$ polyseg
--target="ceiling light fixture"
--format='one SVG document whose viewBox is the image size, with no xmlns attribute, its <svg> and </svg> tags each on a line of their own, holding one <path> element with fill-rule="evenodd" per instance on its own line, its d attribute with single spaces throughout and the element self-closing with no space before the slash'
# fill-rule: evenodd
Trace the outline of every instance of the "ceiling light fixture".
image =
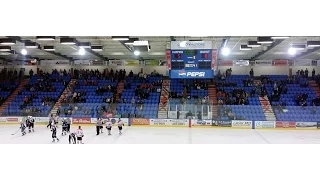
<svg viewBox="0 0 320 180">
<path fill-rule="evenodd" d="M 134 53 L 137 57 L 138 56 L 140 55 L 140 51 L 134 51 Z"/>
<path fill-rule="evenodd" d="M 271 37 L 258 37 L 257 40 L 258 43 L 263 44 L 268 44 L 273 43 L 273 39 L 272 41 Z"/>
<path fill-rule="evenodd" d="M 79 55 L 85 55 L 85 53 L 86 53 L 84 48 L 81 47 L 79 50 Z"/>
<path fill-rule="evenodd" d="M 307 41 L 307 47 L 319 47 L 320 45 L 320 41 Z"/>
<path fill-rule="evenodd" d="M 288 36 L 273 36 L 275 37 L 271 37 L 271 39 L 287 39 L 291 37 Z"/>
<path fill-rule="evenodd" d="M 137 38 L 130 38 L 129 40 L 124 42 L 124 44 L 129 45 L 133 45 L 135 41 L 139 41 L 139 39 Z"/>
<path fill-rule="evenodd" d="M 248 41 L 248 45 L 246 46 L 251 47 L 259 47 L 262 45 L 260 44 L 256 41 Z"/>
<path fill-rule="evenodd" d="M 24 43 L 26 48 L 31 48 L 36 49 L 34 48 L 39 48 L 39 44 L 35 42 L 30 42 L 28 41 Z"/>
<path fill-rule="evenodd" d="M 103 47 L 101 46 L 91 46 L 91 50 L 94 51 L 103 51 Z"/>
<path fill-rule="evenodd" d="M 12 45 L 16 44 L 16 41 L 10 38 L 6 38 L 8 39 L 0 39 L 0 44 L 5 45 Z"/>
<path fill-rule="evenodd" d="M 226 47 L 222 48 L 222 53 L 224 56 L 228 56 L 230 53 L 230 49 Z"/>
<path fill-rule="evenodd" d="M 22 55 L 27 55 L 28 53 L 26 49 L 22 49 L 21 52 Z"/>
<path fill-rule="evenodd" d="M 247 45 L 241 45 L 240 48 L 240 50 L 252 50 L 252 47 L 248 47 Z"/>
<path fill-rule="evenodd" d="M 68 45 L 72 45 L 76 44 L 76 40 L 73 38 L 61 38 L 60 41 L 61 44 Z"/>
<path fill-rule="evenodd" d="M 296 49 L 291 47 L 291 48 L 288 49 L 289 56 L 290 55 L 295 55 L 296 53 Z"/>
<path fill-rule="evenodd" d="M 55 51 L 55 47 L 53 46 L 45 46 L 42 48 L 46 51 Z"/>
<path fill-rule="evenodd" d="M 91 48 L 91 43 L 89 42 L 79 42 L 78 45 L 79 47 L 86 48 Z"/>
<path fill-rule="evenodd" d="M 9 46 L 0 46 L 0 51 L 2 52 L 6 52 L 11 51 L 11 47 Z"/>
<path fill-rule="evenodd" d="M 112 40 L 121 41 L 125 41 L 129 40 L 129 36 L 112 36 Z"/>
<path fill-rule="evenodd" d="M 293 44 L 292 43 L 291 48 L 293 48 L 297 50 L 304 50 L 306 47 L 306 45 L 302 44 Z"/>
<path fill-rule="evenodd" d="M 55 40 L 55 36 L 36 36 L 36 40 L 41 41 L 51 41 Z"/>
</svg>

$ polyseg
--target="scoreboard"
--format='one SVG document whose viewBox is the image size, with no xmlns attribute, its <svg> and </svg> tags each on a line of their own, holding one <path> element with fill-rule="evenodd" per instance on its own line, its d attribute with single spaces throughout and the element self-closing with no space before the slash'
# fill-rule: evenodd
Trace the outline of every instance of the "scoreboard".
<svg viewBox="0 0 320 180">
<path fill-rule="evenodd" d="M 174 41 L 171 42 L 170 57 L 170 62 L 168 63 L 169 69 L 170 78 L 213 78 L 215 62 L 216 58 L 217 51 L 212 48 L 212 41 L 192 41 L 188 42 Z"/>
</svg>

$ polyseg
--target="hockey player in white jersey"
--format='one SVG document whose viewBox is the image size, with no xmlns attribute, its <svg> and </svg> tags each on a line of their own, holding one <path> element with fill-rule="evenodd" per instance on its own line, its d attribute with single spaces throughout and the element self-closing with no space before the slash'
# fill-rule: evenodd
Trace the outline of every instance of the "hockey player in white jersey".
<svg viewBox="0 0 320 180">
<path fill-rule="evenodd" d="M 108 132 L 108 135 L 111 135 L 112 124 L 110 120 L 108 119 L 106 123 L 106 128 Z"/>
<path fill-rule="evenodd" d="M 123 121 L 119 118 L 118 123 L 119 134 L 121 135 L 122 134 L 122 130 L 124 125 Z"/>
<path fill-rule="evenodd" d="M 79 126 L 77 130 L 76 129 L 75 134 L 77 138 L 77 144 L 85 144 L 82 142 L 82 138 L 84 137 L 83 129 L 82 131 L 81 126 Z"/>
</svg>

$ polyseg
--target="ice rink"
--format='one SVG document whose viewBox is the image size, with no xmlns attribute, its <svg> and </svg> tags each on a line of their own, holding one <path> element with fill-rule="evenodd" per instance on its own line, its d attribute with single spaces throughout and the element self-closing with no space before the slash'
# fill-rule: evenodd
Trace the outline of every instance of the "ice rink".
<svg viewBox="0 0 320 180">
<path fill-rule="evenodd" d="M 95 131 L 95 126 L 83 126 L 83 130 L 85 135 L 83 143 L 88 144 L 316 144 L 320 143 L 320 131 L 314 130 L 248 130 L 234 129 L 202 128 L 174 128 L 152 127 L 124 127 L 123 134 L 119 136 L 117 127 L 113 127 L 112 135 L 108 136 L 105 129 L 103 134 L 96 136 Z M 0 124 L 0 144 L 52 144 L 51 139 L 51 131 L 43 125 L 39 125 L 35 127 L 35 132 L 22 136 L 20 132 L 14 135 L 10 135 L 18 130 L 18 125 L 6 125 Z M 60 140 L 59 144 L 68 144 L 68 136 L 61 136 L 61 127 L 58 128 L 58 133 Z M 76 130 L 76 126 L 72 126 L 72 130 Z"/>
</svg>

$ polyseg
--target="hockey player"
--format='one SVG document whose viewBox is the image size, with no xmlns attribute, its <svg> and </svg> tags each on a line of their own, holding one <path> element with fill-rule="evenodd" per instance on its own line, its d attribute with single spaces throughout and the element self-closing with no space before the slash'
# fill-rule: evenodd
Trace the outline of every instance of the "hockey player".
<svg viewBox="0 0 320 180">
<path fill-rule="evenodd" d="M 123 121 L 119 118 L 118 123 L 119 135 L 123 134 L 122 133 L 122 129 L 124 125 Z"/>
<path fill-rule="evenodd" d="M 47 129 L 49 126 L 50 130 L 52 128 L 52 124 L 54 120 L 53 114 L 52 113 L 49 119 L 49 122 L 47 126 Z"/>
<path fill-rule="evenodd" d="M 99 135 L 101 131 L 102 134 L 101 128 L 102 129 L 103 129 L 102 120 L 101 118 L 98 118 L 96 124 L 96 132 L 97 134 L 95 135 Z"/>
<path fill-rule="evenodd" d="M 56 127 L 57 129 L 58 127 L 58 121 L 59 117 L 57 116 L 55 116 L 54 119 L 54 124 Z"/>
<path fill-rule="evenodd" d="M 70 133 L 69 136 L 69 144 L 76 144 L 76 134 L 74 133 Z"/>
<path fill-rule="evenodd" d="M 77 144 L 83 144 L 82 139 L 84 137 L 83 130 L 82 131 L 81 126 L 79 126 L 75 133 L 75 134 L 77 138 Z"/>
<path fill-rule="evenodd" d="M 106 128 L 108 132 L 108 135 L 111 135 L 112 124 L 109 118 L 106 123 Z"/>
<path fill-rule="evenodd" d="M 66 123 L 67 121 L 67 131 L 69 134 L 70 130 L 71 122 L 70 118 L 67 118 Z"/>
<path fill-rule="evenodd" d="M 65 118 L 62 123 L 62 136 L 66 135 L 66 134 L 68 131 L 68 126 L 67 121 Z"/>
<path fill-rule="evenodd" d="M 20 125 L 20 127 L 22 135 L 23 136 L 27 133 L 25 132 L 26 126 L 25 125 L 21 120 Z"/>
<path fill-rule="evenodd" d="M 57 129 L 55 125 L 52 125 L 52 130 L 51 128 L 52 133 L 52 137 L 53 141 L 51 142 L 55 142 L 56 139 L 58 143 L 59 142 L 59 138 L 57 136 Z"/>
<path fill-rule="evenodd" d="M 32 116 L 28 116 L 27 121 L 26 119 L 26 124 L 28 128 L 29 132 L 30 134 L 30 132 L 34 132 L 34 123 L 35 121 L 33 117 Z"/>
</svg>

